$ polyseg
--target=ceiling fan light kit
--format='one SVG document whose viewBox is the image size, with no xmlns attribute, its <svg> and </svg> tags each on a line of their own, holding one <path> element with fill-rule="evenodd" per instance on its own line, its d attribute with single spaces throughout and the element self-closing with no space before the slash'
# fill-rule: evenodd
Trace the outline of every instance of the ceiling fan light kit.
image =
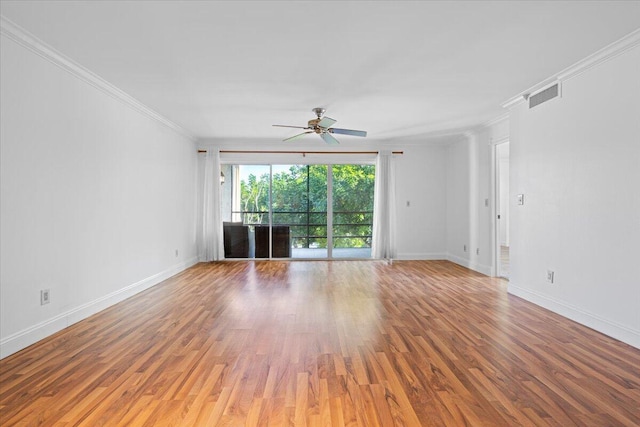
<svg viewBox="0 0 640 427">
<path fill-rule="evenodd" d="M 328 117 L 323 117 L 326 109 L 318 107 L 311 110 L 316 114 L 317 118 L 308 121 L 307 127 L 300 126 L 278 125 L 272 125 L 276 127 L 284 127 L 300 129 L 304 129 L 305 131 L 301 133 L 285 139 L 283 141 L 287 142 L 295 140 L 307 134 L 314 133 L 318 134 L 327 144 L 339 144 L 339 141 L 332 135 L 333 133 L 361 137 L 366 137 L 367 133 L 366 131 L 346 129 L 334 128 L 330 127 L 337 121 Z"/>
</svg>

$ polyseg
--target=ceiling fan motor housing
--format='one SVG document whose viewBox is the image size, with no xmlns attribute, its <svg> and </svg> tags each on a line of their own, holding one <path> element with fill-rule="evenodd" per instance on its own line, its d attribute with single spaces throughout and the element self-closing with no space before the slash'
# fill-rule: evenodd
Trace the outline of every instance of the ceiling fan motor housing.
<svg viewBox="0 0 640 427">
<path fill-rule="evenodd" d="M 332 128 L 333 124 L 336 123 L 336 120 L 328 117 L 323 117 L 326 110 L 320 107 L 317 107 L 311 110 L 316 114 L 317 118 L 308 121 L 308 127 L 281 125 L 272 125 L 279 127 L 289 127 L 293 128 L 304 129 L 305 131 L 297 135 L 285 139 L 282 141 L 291 141 L 299 138 L 307 134 L 314 133 L 318 134 L 327 144 L 339 144 L 339 141 L 332 136 L 333 133 L 349 135 L 362 137 L 366 137 L 366 131 L 353 130 L 347 129 Z"/>
<path fill-rule="evenodd" d="M 314 131 L 314 132 L 319 134 L 322 132 L 322 128 L 318 126 L 318 122 L 319 123 L 321 119 L 319 118 L 317 119 L 313 119 L 308 121 L 308 127 Z"/>
</svg>

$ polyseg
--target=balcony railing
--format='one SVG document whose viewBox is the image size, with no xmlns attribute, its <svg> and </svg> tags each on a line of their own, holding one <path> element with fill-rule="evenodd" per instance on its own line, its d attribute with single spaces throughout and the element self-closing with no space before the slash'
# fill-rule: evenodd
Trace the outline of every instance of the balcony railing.
<svg viewBox="0 0 640 427">
<path fill-rule="evenodd" d="M 291 235 L 291 244 L 293 248 L 311 248 L 326 247 L 328 235 L 327 230 L 327 211 L 316 212 L 298 211 L 272 211 L 273 225 L 286 225 L 290 227 Z M 335 248 L 370 248 L 372 237 L 373 211 L 333 211 L 333 240 Z M 246 226 L 269 225 L 269 211 L 231 211 L 234 218 L 240 217 Z"/>
</svg>

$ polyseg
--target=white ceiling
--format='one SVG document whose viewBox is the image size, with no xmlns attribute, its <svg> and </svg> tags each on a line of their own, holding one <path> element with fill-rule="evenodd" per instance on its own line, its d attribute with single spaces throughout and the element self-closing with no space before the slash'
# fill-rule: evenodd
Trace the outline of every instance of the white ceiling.
<svg viewBox="0 0 640 427">
<path fill-rule="evenodd" d="M 263 138 L 276 141 L 298 132 L 270 126 L 274 124 L 305 125 L 313 116 L 312 107 L 327 107 L 327 116 L 338 120 L 337 127 L 368 130 L 370 139 L 383 140 L 458 132 L 503 114 L 499 104 L 640 27 L 640 1 L 497 2 L 479 1 L 377 2 L 369 1 L 342 2 L 260 1 L 256 2 L 156 1 L 1 1 L 1 14 L 45 42 L 200 138 Z"/>
</svg>

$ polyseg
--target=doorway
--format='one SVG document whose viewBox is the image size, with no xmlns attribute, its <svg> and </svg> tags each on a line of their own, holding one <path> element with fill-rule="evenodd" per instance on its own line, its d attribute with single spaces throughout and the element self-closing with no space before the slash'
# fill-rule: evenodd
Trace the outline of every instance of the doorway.
<svg viewBox="0 0 640 427">
<path fill-rule="evenodd" d="M 496 270 L 498 277 L 509 278 L 510 254 L 509 221 L 509 196 L 510 156 L 509 141 L 495 145 L 496 189 Z"/>
<path fill-rule="evenodd" d="M 225 245 L 225 258 L 364 259 L 371 258 L 375 164 L 276 164 L 221 164 L 222 173 L 232 178 L 224 180 L 222 191 L 221 213 Z"/>
</svg>

